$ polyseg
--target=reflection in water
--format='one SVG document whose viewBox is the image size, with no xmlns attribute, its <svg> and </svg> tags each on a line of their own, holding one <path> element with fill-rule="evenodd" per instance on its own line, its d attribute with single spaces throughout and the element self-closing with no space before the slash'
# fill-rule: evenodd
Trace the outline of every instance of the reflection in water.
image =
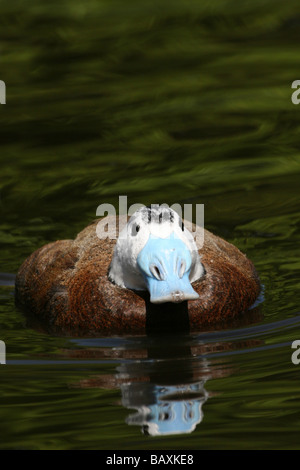
<svg viewBox="0 0 300 470">
<path fill-rule="evenodd" d="M 120 359 L 115 375 L 104 375 L 82 380 L 78 385 L 82 388 L 98 387 L 103 388 L 120 388 L 122 396 L 121 402 L 124 407 L 136 411 L 128 416 L 126 420 L 127 424 L 140 426 L 143 433 L 153 436 L 162 435 L 188 433 L 193 432 L 203 419 L 203 406 L 211 395 L 205 390 L 205 385 L 208 380 L 227 376 L 232 373 L 232 366 L 222 358 L 212 363 L 208 360 L 208 354 L 245 347 L 245 343 L 240 341 L 234 342 L 201 342 L 188 334 L 176 336 L 151 336 L 139 338 L 122 345 L 117 354 Z M 98 352 L 108 358 L 109 351 L 102 348 Z M 110 353 L 116 358 L 116 349 L 110 349 Z M 247 346 L 253 346 L 253 340 L 246 341 Z M 95 349 L 89 352 L 95 357 Z M 84 358 L 88 354 L 85 349 Z M 261 341 L 254 340 L 256 344 Z"/>
<path fill-rule="evenodd" d="M 192 432 L 201 421 L 203 417 L 202 406 L 208 398 L 208 394 L 204 387 L 209 371 L 206 359 L 193 358 L 189 343 L 190 337 L 176 335 L 164 337 L 149 337 L 147 352 L 148 357 L 147 361 L 131 363 L 122 363 L 117 369 L 117 380 L 124 382 L 120 385 L 122 396 L 122 404 L 127 408 L 136 410 L 137 412 L 128 416 L 126 422 L 131 425 L 140 425 L 144 434 L 157 435 L 177 434 Z"/>
<path fill-rule="evenodd" d="M 156 435 L 162 435 L 188 433 L 192 432 L 201 421 L 203 417 L 202 406 L 208 398 L 208 394 L 204 387 L 205 380 L 194 384 L 172 385 L 162 386 L 155 384 L 130 384 L 121 386 L 122 396 L 122 404 L 128 408 L 135 408 L 137 412 L 127 418 L 126 422 L 131 425 L 140 425 L 145 434 Z"/>
</svg>

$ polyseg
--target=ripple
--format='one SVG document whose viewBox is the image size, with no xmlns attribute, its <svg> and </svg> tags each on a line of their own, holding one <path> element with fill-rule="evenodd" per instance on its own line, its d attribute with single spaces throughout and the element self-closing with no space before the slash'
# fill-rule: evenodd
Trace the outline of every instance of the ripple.
<svg viewBox="0 0 300 470">
<path fill-rule="evenodd" d="M 0 287 L 13 286 L 15 285 L 15 280 L 16 276 L 14 274 L 6 273 L 0 273 Z"/>
</svg>

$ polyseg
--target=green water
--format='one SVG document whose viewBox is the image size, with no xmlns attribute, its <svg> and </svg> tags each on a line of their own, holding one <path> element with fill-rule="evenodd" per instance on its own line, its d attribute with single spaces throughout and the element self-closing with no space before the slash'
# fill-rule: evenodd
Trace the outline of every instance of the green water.
<svg viewBox="0 0 300 470">
<path fill-rule="evenodd" d="M 57 338 L 29 328 L 23 315 L 14 305 L 13 286 L 0 286 L 0 340 L 6 341 L 7 365 L 0 365 L 0 449 L 300 449 L 300 367 L 291 362 L 291 342 L 300 338 L 300 242 L 299 180 L 300 176 L 300 107 L 291 103 L 291 83 L 299 77 L 300 9 L 297 2 L 212 0 L 208 2 L 174 0 L 170 2 L 128 0 L 53 1 L 48 4 L 39 0 L 8 2 L 0 1 L 0 77 L 7 85 L 6 105 L 0 105 L 0 240 L 1 272 L 15 274 L 24 259 L 43 244 L 57 239 L 72 238 L 95 218 L 97 206 L 103 202 L 118 205 L 119 195 L 128 195 L 128 203 L 205 204 L 205 227 L 235 244 L 253 260 L 264 286 L 264 299 L 254 316 L 252 312 L 227 331 L 206 332 L 174 338 L 122 337 L 86 339 Z M 148 436 L 141 432 L 147 418 L 141 416 L 141 407 L 160 404 L 165 393 L 164 403 L 190 407 L 190 418 L 197 422 L 194 430 L 187 434 Z M 173 395 L 177 385 L 185 387 L 180 400 Z"/>
</svg>

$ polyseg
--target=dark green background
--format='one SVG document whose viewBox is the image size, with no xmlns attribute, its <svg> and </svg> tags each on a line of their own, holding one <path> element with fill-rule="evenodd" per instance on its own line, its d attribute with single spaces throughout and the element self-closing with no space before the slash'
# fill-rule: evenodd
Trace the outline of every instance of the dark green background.
<svg viewBox="0 0 300 470">
<path fill-rule="evenodd" d="M 298 2 L 212 0 L 208 2 L 175 0 L 169 2 L 137 0 L 59 0 L 46 3 L 40 0 L 20 1 L 0 1 L 0 79 L 6 81 L 7 105 L 0 105 L 0 234 L 1 272 L 14 273 L 29 254 L 48 241 L 73 237 L 95 217 L 97 206 L 102 203 L 118 204 L 118 195 L 128 195 L 128 203 L 201 203 L 205 205 L 205 226 L 235 244 L 253 260 L 266 289 L 255 331 L 243 325 L 232 335 L 219 336 L 216 343 L 219 353 L 208 359 L 212 378 L 205 384 L 212 397 L 203 406 L 204 420 L 189 436 L 154 438 L 143 436 L 138 428 L 124 423 L 129 411 L 122 407 L 120 390 L 111 387 L 79 388 L 71 385 L 91 376 L 113 376 L 119 363 L 114 351 L 126 348 L 127 338 L 112 338 L 108 345 L 100 337 L 96 349 L 105 358 L 96 364 L 84 365 L 75 360 L 67 365 L 56 362 L 83 346 L 63 338 L 56 338 L 27 327 L 23 314 L 15 308 L 12 288 L 0 287 L 0 338 L 6 342 L 8 364 L 0 367 L 0 448 L 64 449 L 83 448 L 173 448 L 300 448 L 300 368 L 291 363 L 291 341 L 300 338 L 300 329 L 298 320 L 300 275 L 299 245 L 300 107 L 291 103 L 292 81 L 299 79 L 300 11 Z M 206 344 L 207 337 L 200 332 L 190 343 Z M 217 378 L 216 370 L 230 368 L 230 375 Z M 203 361 L 203 355 L 198 352 L 195 360 Z"/>
</svg>

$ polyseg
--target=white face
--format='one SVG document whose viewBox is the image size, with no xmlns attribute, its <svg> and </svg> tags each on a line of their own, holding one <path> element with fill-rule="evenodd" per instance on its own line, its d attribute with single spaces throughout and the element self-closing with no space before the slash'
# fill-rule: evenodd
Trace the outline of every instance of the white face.
<svg viewBox="0 0 300 470">
<path fill-rule="evenodd" d="M 123 287 L 127 287 L 137 289 L 145 289 L 145 284 L 143 279 L 137 266 L 137 258 L 139 254 L 148 242 L 149 236 L 166 239 L 172 234 L 184 242 L 191 253 L 193 266 L 190 278 L 191 282 L 200 277 L 200 271 L 203 272 L 203 267 L 199 271 L 199 266 L 202 267 L 195 242 L 191 233 L 184 227 L 181 219 L 175 211 L 169 208 L 161 207 L 158 209 L 150 209 L 143 207 L 134 213 L 120 234 L 117 242 L 110 270 L 110 278 L 117 284 Z"/>
<path fill-rule="evenodd" d="M 173 210 L 169 208 L 168 209 L 164 208 L 161 210 L 156 210 L 148 211 L 146 207 L 137 211 L 130 219 L 124 231 L 123 235 L 127 237 L 128 241 L 132 240 L 141 250 L 146 243 L 150 234 L 156 237 L 162 238 L 164 239 L 169 237 L 172 233 L 187 244 L 192 243 L 193 238 L 190 232 L 185 228 L 179 215 Z M 122 233 L 119 237 L 122 238 Z"/>
</svg>

